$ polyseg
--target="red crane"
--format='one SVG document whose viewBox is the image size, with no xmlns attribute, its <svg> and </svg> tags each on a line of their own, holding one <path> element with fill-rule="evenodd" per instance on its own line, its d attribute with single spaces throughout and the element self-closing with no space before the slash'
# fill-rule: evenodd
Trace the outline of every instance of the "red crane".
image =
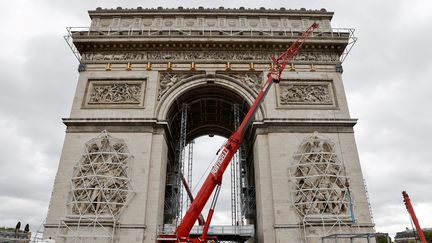
<svg viewBox="0 0 432 243">
<path fill-rule="evenodd" d="M 412 205 L 409 197 L 405 190 L 402 193 L 406 207 L 415 226 L 420 240 L 423 243 L 427 243 L 423 232 L 421 228 L 418 220 L 415 213 L 414 209 Z"/>
<path fill-rule="evenodd" d="M 177 228 L 174 236 L 161 235 L 158 239 L 168 239 L 172 242 L 205 242 L 207 239 L 207 235 L 211 220 L 219 193 L 223 175 L 231 160 L 242 142 L 245 130 L 251 122 L 258 108 L 271 87 L 272 83 L 279 83 L 282 72 L 288 63 L 293 60 L 305 41 L 319 25 L 315 22 L 304 32 L 296 40 L 287 50 L 277 57 L 273 56 L 272 59 L 273 63 L 267 79 L 264 85 L 249 110 L 239 127 L 230 137 L 219 152 L 219 156 L 199 191 L 189 207 L 183 219 Z M 201 236 L 197 238 L 190 238 L 189 234 L 194 224 L 199 218 L 200 214 L 211 195 L 215 191 L 212 203 L 204 225 L 203 231 Z"/>
</svg>

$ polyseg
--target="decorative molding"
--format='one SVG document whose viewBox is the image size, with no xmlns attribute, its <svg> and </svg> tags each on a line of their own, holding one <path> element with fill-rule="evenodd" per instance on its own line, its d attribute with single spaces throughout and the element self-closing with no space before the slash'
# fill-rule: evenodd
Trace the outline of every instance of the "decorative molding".
<svg viewBox="0 0 432 243">
<path fill-rule="evenodd" d="M 85 106 L 86 108 L 92 107 L 103 108 L 103 106 L 110 107 L 119 107 L 130 106 L 135 107 L 143 105 L 144 99 L 145 81 L 127 80 L 122 81 L 114 80 L 116 81 L 106 80 L 90 80 L 88 84 L 86 95 Z"/>
<path fill-rule="evenodd" d="M 278 105 L 281 107 L 293 107 L 298 106 L 302 107 L 306 106 L 310 106 L 335 107 L 336 105 L 332 83 L 329 81 L 303 80 L 301 81 L 298 80 L 294 81 L 286 80 L 281 82 L 278 88 L 277 87 Z"/>
<path fill-rule="evenodd" d="M 270 61 L 274 52 L 256 51 L 243 52 L 239 51 L 164 51 L 142 51 L 140 52 L 109 53 L 95 52 L 84 53 L 82 56 L 82 62 L 107 61 L 170 61 L 174 60 L 179 61 L 194 61 L 201 60 L 205 61 L 210 60 L 215 60 L 246 61 L 253 60 Z M 335 52 L 302 52 L 304 53 L 299 53 L 295 59 L 296 62 L 318 62 L 335 63 L 339 62 L 339 55 Z"/>
<path fill-rule="evenodd" d="M 312 18 L 324 29 L 329 28 L 333 13 L 320 10 L 306 11 L 302 10 L 272 9 L 226 9 L 169 9 L 159 8 L 157 9 L 141 9 L 137 10 L 129 9 L 103 10 L 89 11 L 92 20 L 91 27 L 95 30 L 137 30 L 163 28 L 172 28 L 193 29 L 197 28 L 212 29 L 222 29 L 228 31 L 233 29 L 254 30 L 260 30 L 270 27 L 274 30 L 297 31 L 308 27 L 309 21 L 305 21 L 305 17 Z"/>
</svg>

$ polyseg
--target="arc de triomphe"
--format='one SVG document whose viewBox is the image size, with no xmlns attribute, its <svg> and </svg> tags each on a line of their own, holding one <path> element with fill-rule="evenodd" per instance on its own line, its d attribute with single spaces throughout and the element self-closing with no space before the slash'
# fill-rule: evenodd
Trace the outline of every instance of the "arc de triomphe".
<svg viewBox="0 0 432 243">
<path fill-rule="evenodd" d="M 257 9 L 196 8 L 190 9 L 180 7 L 176 9 L 159 8 L 155 9 L 97 9 L 89 12 L 91 23 L 90 28 L 71 28 L 68 39 L 75 54 L 80 60 L 78 81 L 70 117 L 63 119 L 67 129 L 51 200 L 44 235 L 60 242 L 155 242 L 160 229 L 174 224 L 179 216 L 178 204 L 180 192 L 178 179 L 179 163 L 179 144 L 187 143 L 202 135 L 218 135 L 228 137 L 235 128 L 233 107 L 237 107 L 237 116 L 241 119 L 254 99 L 269 69 L 272 55 L 282 53 L 313 21 L 320 24 L 292 64 L 285 70 L 280 83 L 272 87 L 247 133 L 239 167 L 242 215 L 238 227 L 252 227 L 251 241 L 264 242 L 319 242 L 322 236 L 340 233 L 373 232 L 373 225 L 353 132 L 357 120 L 350 117 L 343 85 L 341 64 L 355 39 L 351 29 L 332 29 L 331 22 L 333 13 L 325 10 Z"/>
</svg>

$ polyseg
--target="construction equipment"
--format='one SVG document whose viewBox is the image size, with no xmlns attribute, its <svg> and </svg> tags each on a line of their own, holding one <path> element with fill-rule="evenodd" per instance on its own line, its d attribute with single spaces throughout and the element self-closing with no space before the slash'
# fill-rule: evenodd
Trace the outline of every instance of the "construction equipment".
<svg viewBox="0 0 432 243">
<path fill-rule="evenodd" d="M 270 89 L 272 83 L 279 83 L 283 71 L 288 63 L 293 60 L 306 40 L 319 25 L 315 22 L 304 32 L 296 40 L 287 50 L 277 57 L 273 56 L 272 59 L 273 63 L 265 83 L 237 130 L 233 133 L 224 145 L 218 152 L 218 158 L 212 168 L 210 173 L 203 184 L 196 196 L 193 200 L 181 222 L 176 229 L 175 235 L 161 235 L 158 237 L 159 241 L 178 242 L 206 242 L 210 240 L 207 235 L 221 186 L 223 175 L 231 160 L 241 144 L 246 130 L 267 93 Z M 197 238 L 190 238 L 189 234 L 194 224 L 199 217 L 205 205 L 213 192 L 214 192 L 213 200 L 204 225 L 202 234 Z"/>
<path fill-rule="evenodd" d="M 403 191 L 402 193 L 407 210 L 416 228 L 419 238 L 422 243 L 427 243 L 424 234 L 417 218 L 413 207 L 411 203 L 411 201 L 406 191 Z"/>
</svg>

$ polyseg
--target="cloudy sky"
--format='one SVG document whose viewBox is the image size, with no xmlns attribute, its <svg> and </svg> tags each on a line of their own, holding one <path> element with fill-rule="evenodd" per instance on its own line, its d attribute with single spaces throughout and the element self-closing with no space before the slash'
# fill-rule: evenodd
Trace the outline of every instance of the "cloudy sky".
<svg viewBox="0 0 432 243">
<path fill-rule="evenodd" d="M 63 141 L 65 128 L 61 121 L 61 117 L 68 117 L 78 75 L 77 62 L 62 37 L 66 33 L 65 26 L 89 26 L 89 20 L 86 10 L 102 7 L 176 7 L 180 6 L 191 7 L 250 7 L 327 9 L 334 12 L 333 27 L 354 27 L 359 40 L 344 63 L 344 81 L 352 117 L 360 119 L 355 129 L 362 167 L 368 187 L 377 231 L 393 233 L 411 225 L 402 201 L 401 190 L 407 190 L 413 201 L 419 220 L 424 227 L 432 227 L 432 157 L 430 153 L 432 133 L 432 98 L 432 50 L 430 46 L 432 17 L 432 4 L 429 0 L 406 1 L 402 0 L 388 1 L 365 0 L 361 1 L 338 0 L 324 1 L 240 0 L 232 1 L 160 0 L 155 4 L 144 1 L 100 1 L 16 0 L 5 1 L 0 9 L 0 35 L 1 39 L 0 68 L 0 225 L 14 226 L 18 220 L 32 225 L 33 231 L 41 224 L 46 216 L 49 199 Z"/>
</svg>

